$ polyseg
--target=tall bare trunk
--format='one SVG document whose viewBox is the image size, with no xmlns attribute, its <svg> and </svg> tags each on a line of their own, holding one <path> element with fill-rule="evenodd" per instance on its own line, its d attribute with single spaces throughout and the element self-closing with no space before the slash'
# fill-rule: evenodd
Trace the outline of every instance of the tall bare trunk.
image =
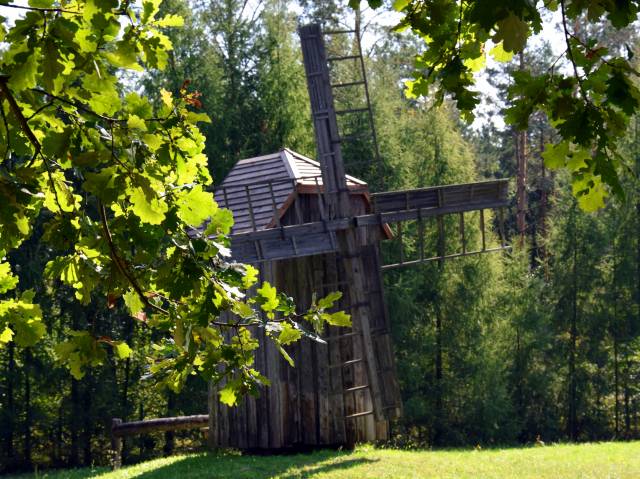
<svg viewBox="0 0 640 479">
<path fill-rule="evenodd" d="M 435 416 L 433 440 L 436 445 L 441 441 L 442 433 L 442 429 L 444 422 L 443 391 L 443 358 L 442 335 L 442 324 L 443 322 L 440 297 L 435 300 L 435 339 L 436 343 L 435 360 L 435 379 L 436 383 Z M 444 227 L 442 218 L 438 217 L 439 236 L 438 243 L 438 252 L 441 258 L 443 257 L 445 252 L 444 237 Z M 443 286 L 440 282 L 444 275 L 444 261 L 441 259 L 438 263 L 439 290 L 443 290 Z"/>
<path fill-rule="evenodd" d="M 526 223 L 527 201 L 527 130 L 516 132 L 516 151 L 517 173 L 517 225 L 520 245 L 524 247 L 526 236 Z M 520 52 L 519 57 L 520 63 L 519 67 L 521 71 L 525 70 L 524 53 Z"/>
<path fill-rule="evenodd" d="M 573 441 L 577 440 L 578 433 L 577 420 L 577 386 L 576 377 L 577 343 L 578 290 L 577 267 L 577 237 L 576 230 L 577 226 L 576 215 L 576 208 L 574 203 L 572 214 L 572 242 L 573 254 L 572 275 L 573 279 L 572 298 L 572 309 L 570 329 L 569 373 L 569 404 L 568 431 L 570 439 Z"/>
<path fill-rule="evenodd" d="M 165 442 L 163 450 L 165 456 L 169 456 L 173 453 L 175 444 L 175 436 L 174 432 L 169 430 L 165 432 Z M 170 417 L 174 415 L 175 403 L 176 396 L 173 392 L 169 391 L 167 399 L 167 417 Z"/>
<path fill-rule="evenodd" d="M 24 434 L 24 442 L 23 449 L 24 463 L 28 469 L 32 466 L 32 417 L 31 390 L 31 373 L 32 353 L 28 348 L 25 352 L 24 377 L 25 377 L 24 386 L 24 405 L 25 411 Z"/>
<path fill-rule="evenodd" d="M 624 406 L 625 428 L 625 438 L 631 438 L 631 411 L 629 383 L 630 368 L 630 361 L 628 358 L 625 365 L 624 384 L 623 388 L 624 392 Z"/>
<path fill-rule="evenodd" d="M 93 400 L 92 402 L 94 379 L 93 375 L 89 372 L 84 379 L 84 385 L 82 397 L 82 405 L 83 429 L 82 433 L 83 455 L 83 466 L 90 466 L 92 463 L 92 454 L 91 443 L 93 435 L 93 426 L 94 422 L 93 413 Z"/>
<path fill-rule="evenodd" d="M 541 127 L 540 134 L 540 150 L 539 150 L 541 162 L 541 186 L 540 209 L 540 240 L 541 244 L 539 250 L 539 256 L 544 268 L 546 277 L 548 273 L 546 244 L 548 233 L 547 223 L 548 205 L 548 189 L 547 172 L 542 155 L 544 151 L 544 143 L 545 139 L 544 135 L 544 131 Z"/>
<path fill-rule="evenodd" d="M 15 352 L 15 346 L 13 342 L 9 342 L 8 347 L 8 359 L 6 372 L 5 376 L 6 380 L 6 396 L 4 437 L 5 453 L 9 468 L 14 460 L 14 454 L 15 452 L 13 447 L 14 435 L 15 404 L 14 391 Z"/>
</svg>

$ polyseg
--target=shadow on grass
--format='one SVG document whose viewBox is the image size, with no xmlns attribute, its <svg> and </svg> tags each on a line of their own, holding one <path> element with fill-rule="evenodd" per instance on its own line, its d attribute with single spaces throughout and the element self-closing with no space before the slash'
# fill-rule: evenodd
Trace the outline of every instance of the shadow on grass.
<svg viewBox="0 0 640 479">
<path fill-rule="evenodd" d="M 255 479 L 264 479 L 276 477 L 287 479 L 305 478 L 332 471 L 347 469 L 376 462 L 376 460 L 353 456 L 351 452 L 344 452 L 332 450 L 322 450 L 307 454 L 277 455 L 202 454 L 182 457 L 167 458 L 173 462 L 166 464 L 159 464 L 151 470 L 140 470 L 145 468 L 145 463 L 125 467 L 113 473 L 102 468 L 92 469 L 81 469 L 62 471 L 52 471 L 39 475 L 31 475 L 15 476 L 14 479 L 40 478 L 53 479 L 87 479 L 92 478 L 101 479 L 121 478 L 134 479 L 234 479 L 238 478 Z"/>
<path fill-rule="evenodd" d="M 350 453 L 340 453 L 333 451 L 322 451 L 310 454 L 266 456 L 230 456 L 206 455 L 186 457 L 171 464 L 159 467 L 154 470 L 128 476 L 137 479 L 167 479 L 171 478 L 186 479 L 203 479 L 207 478 L 225 479 L 229 478 L 266 479 L 276 476 L 285 479 L 311 477 L 317 474 L 364 465 L 376 461 L 371 459 L 350 457 Z"/>
</svg>

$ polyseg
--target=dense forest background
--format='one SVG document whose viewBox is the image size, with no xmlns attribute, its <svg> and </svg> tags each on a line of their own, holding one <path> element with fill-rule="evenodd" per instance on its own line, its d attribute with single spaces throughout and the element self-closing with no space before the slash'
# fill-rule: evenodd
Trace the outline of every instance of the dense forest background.
<svg viewBox="0 0 640 479">
<path fill-rule="evenodd" d="M 506 216 L 506 230 L 514 249 L 508 254 L 481 255 L 384 273 L 405 413 L 394 429 L 393 443 L 409 446 L 448 446 L 526 443 L 540 438 L 546 441 L 640 438 L 640 125 L 637 121 L 622 141 L 626 154 L 626 199 L 591 215 L 581 211 L 573 199 L 568 179 L 545 169 L 541 154 L 555 133 L 544 116 L 534 116 L 526 133 L 497 127 L 490 121 L 507 103 L 507 69 L 545 69 L 553 60 L 549 47 L 541 43 L 502 68 L 490 70 L 489 79 L 498 93 L 498 102 L 484 110 L 486 120 L 480 129 L 462 125 L 451 105 L 434 108 L 426 101 L 410 101 L 403 96 L 403 80 L 409 76 L 417 47 L 414 41 L 378 26 L 370 13 L 359 18 L 366 36 L 364 47 L 383 167 L 369 162 L 351 173 L 387 189 L 411 188 L 500 177 L 514 177 L 512 191 L 520 192 Z M 52 344 L 40 343 L 32 349 L 16 350 L 12 343 L 0 351 L 0 472 L 44 466 L 74 466 L 107 462 L 108 432 L 112 416 L 126 420 L 206 412 L 206 384 L 195 377 L 180 394 L 154 389 L 146 369 L 145 351 L 153 339 L 144 326 L 117 308 L 109 309 L 104 298 L 95 298 L 87 308 L 75 303 L 72 291 L 59 284 L 43 284 L 40 278 L 49 253 L 37 234 L 10 258 L 23 279 L 20 288 L 37 290 L 51 339 L 80 326 L 135 344 L 134 355 L 121 362 L 112 357 L 78 381 L 56 362 Z M 353 25 L 355 15 L 342 2 L 305 0 L 265 0 L 256 7 L 241 0 L 169 1 L 162 8 L 185 16 L 186 28 L 171 33 L 175 48 L 167 71 L 147 77 L 123 78 L 123 83 L 134 83 L 154 97 L 162 86 L 177 92 L 186 80 L 201 93 L 202 108 L 214 121 L 203 129 L 207 139 L 207 153 L 214 178 L 220 181 L 237 160 L 287 147 L 314 157 L 314 145 L 305 82 L 296 33 L 297 23 L 316 20 L 328 27 Z M 143 436 L 125 443 L 125 462 L 201 445 L 200 432 Z M 346 148 L 347 162 L 374 155 L 369 144 L 361 143 Z M 602 25 L 602 39 L 617 44 L 606 24 Z M 366 133 L 367 123 L 349 125 Z M 349 42 L 334 47 L 354 48 Z M 393 246 L 382 252 L 392 257 Z M 407 251 L 415 247 L 407 237 Z"/>
</svg>

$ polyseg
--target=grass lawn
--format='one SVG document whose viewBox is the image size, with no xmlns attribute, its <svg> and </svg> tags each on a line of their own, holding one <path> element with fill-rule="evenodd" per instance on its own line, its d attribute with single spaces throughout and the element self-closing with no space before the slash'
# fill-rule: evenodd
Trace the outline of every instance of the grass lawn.
<svg viewBox="0 0 640 479">
<path fill-rule="evenodd" d="M 640 479 L 640 442 L 622 443 L 598 443 L 578 445 L 556 445 L 541 447 L 483 450 L 417 451 L 387 450 L 364 446 L 352 452 L 343 452 L 326 450 L 308 454 L 267 456 L 213 455 L 201 454 L 177 456 L 149 461 L 112 472 L 105 469 L 83 469 L 13 477 L 23 479 L 35 477 L 53 479 L 81 479 L 90 478 L 113 479 L 137 478 L 142 479 L 168 479 L 241 478 L 253 479 L 272 478 L 333 478 L 337 479 L 388 478 L 437 478 L 500 479 L 505 478 L 528 479 L 563 479 L 567 478 L 594 479 Z"/>
</svg>

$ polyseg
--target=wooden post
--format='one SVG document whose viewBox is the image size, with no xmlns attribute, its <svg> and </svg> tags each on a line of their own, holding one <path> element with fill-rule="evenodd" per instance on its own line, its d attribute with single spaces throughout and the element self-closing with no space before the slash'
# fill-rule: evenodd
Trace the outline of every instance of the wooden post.
<svg viewBox="0 0 640 479">
<path fill-rule="evenodd" d="M 122 464 L 122 437 L 116 433 L 117 427 L 121 425 L 123 421 L 119 418 L 113 418 L 111 428 L 111 448 L 113 452 L 112 467 L 114 470 L 120 468 Z"/>
<path fill-rule="evenodd" d="M 324 43 L 320 26 L 315 24 L 301 27 L 299 31 L 309 94 L 318 156 L 323 180 L 324 191 L 329 219 L 340 218 L 348 218 L 353 216 L 341 151 L 339 134 Z M 365 304 L 367 299 L 365 294 L 366 284 L 362 259 L 355 228 L 349 228 L 337 232 L 338 249 L 345 264 L 346 279 L 349 283 L 348 294 L 350 304 Z M 358 308 L 352 312 L 353 329 L 361 332 L 374 414 L 377 421 L 384 420 L 381 386 L 379 382 L 376 360 L 369 321 L 371 312 L 368 307 Z"/>
</svg>

